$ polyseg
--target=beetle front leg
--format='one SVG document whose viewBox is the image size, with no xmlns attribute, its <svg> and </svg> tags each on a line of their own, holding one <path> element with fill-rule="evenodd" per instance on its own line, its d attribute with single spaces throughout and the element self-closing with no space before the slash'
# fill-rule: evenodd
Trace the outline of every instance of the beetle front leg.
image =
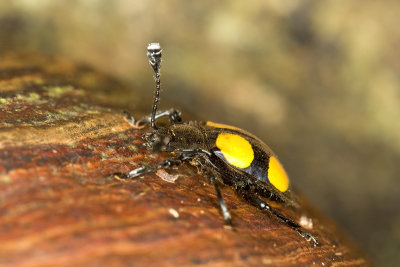
<svg viewBox="0 0 400 267">
<path fill-rule="evenodd" d="M 159 169 L 161 169 L 170 168 L 175 166 L 179 166 L 184 160 L 179 157 L 177 158 L 167 159 L 156 165 L 150 166 L 142 166 L 138 168 L 132 170 L 128 173 L 127 174 L 121 173 L 114 173 L 113 175 L 115 178 L 120 180 L 125 179 L 129 179 L 133 178 L 149 173 L 155 172 Z"/>
<path fill-rule="evenodd" d="M 172 167 L 178 166 L 184 162 L 187 161 L 191 160 L 198 155 L 204 154 L 204 153 L 208 152 L 200 149 L 197 149 L 193 150 L 182 150 L 176 158 L 173 158 L 167 159 L 156 165 L 148 166 L 142 166 L 133 170 L 126 174 L 120 173 L 114 173 L 113 176 L 117 179 L 129 179 L 133 178 L 149 173 L 155 172 L 159 169 L 171 168 Z"/>
<path fill-rule="evenodd" d="M 164 117 L 169 117 L 170 121 L 171 124 L 175 124 L 180 123 L 182 122 L 181 113 L 181 112 L 175 109 L 171 108 L 171 109 L 163 111 L 158 112 L 155 116 L 155 120 L 157 120 Z M 123 111 L 126 120 L 130 123 L 132 127 L 139 129 L 143 128 L 149 124 L 150 124 L 151 120 L 151 114 L 144 117 L 139 120 L 135 120 L 133 116 L 128 112 L 127 111 Z"/>
</svg>

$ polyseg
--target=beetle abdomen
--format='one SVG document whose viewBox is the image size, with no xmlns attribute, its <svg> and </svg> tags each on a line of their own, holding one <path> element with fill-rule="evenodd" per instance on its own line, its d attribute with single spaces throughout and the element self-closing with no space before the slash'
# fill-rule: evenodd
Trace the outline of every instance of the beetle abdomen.
<svg viewBox="0 0 400 267">
<path fill-rule="evenodd" d="M 274 154 L 267 145 L 257 138 L 238 128 L 228 125 L 206 122 L 206 126 L 213 132 L 214 147 L 213 151 L 216 156 L 222 159 L 225 163 L 242 170 L 263 182 L 271 185 L 281 192 L 287 191 L 289 187 L 289 179 L 282 165 Z"/>
</svg>

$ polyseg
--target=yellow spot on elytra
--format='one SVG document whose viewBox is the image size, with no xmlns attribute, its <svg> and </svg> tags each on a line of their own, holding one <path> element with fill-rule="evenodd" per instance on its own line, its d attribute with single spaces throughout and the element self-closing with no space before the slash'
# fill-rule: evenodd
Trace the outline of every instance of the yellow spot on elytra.
<svg viewBox="0 0 400 267">
<path fill-rule="evenodd" d="M 206 124 L 208 126 L 217 128 L 221 128 L 235 130 L 240 130 L 239 128 L 232 126 L 224 124 L 211 122 L 212 121 L 207 121 Z"/>
<path fill-rule="evenodd" d="M 232 165 L 239 168 L 245 168 L 249 167 L 252 162 L 254 158 L 254 152 L 252 148 L 250 143 L 244 138 L 236 134 L 226 133 L 220 133 L 217 138 L 216 145 L 220 150 L 227 161 Z"/>
<path fill-rule="evenodd" d="M 284 192 L 288 189 L 289 185 L 289 180 L 287 175 L 286 172 L 281 164 L 276 157 L 272 156 L 271 156 L 269 160 L 268 177 L 269 180 L 271 184 L 279 190 L 279 191 Z"/>
</svg>

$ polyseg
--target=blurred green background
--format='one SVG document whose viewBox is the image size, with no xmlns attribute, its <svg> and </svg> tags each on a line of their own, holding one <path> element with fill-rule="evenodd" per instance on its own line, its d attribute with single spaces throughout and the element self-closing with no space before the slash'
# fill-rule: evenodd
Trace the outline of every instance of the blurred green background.
<svg viewBox="0 0 400 267">
<path fill-rule="evenodd" d="M 280 157 L 292 179 L 292 183 L 320 210 L 338 222 L 378 266 L 400 266 L 400 167 L 400 29 L 399 25 L 400 1 L 311 0 L 221 1 L 90 0 L 61 1 L 43 0 L 1 0 L 0 5 L 0 54 L 10 51 L 34 51 L 49 55 L 60 55 L 91 65 L 96 69 L 119 78 L 146 96 L 145 100 L 136 98 L 132 92 L 124 100 L 133 112 L 145 104 L 150 113 L 153 86 L 152 73 L 145 54 L 146 45 L 150 42 L 161 42 L 164 51 L 162 73 L 163 89 L 161 106 L 167 108 L 169 103 L 188 111 L 198 118 L 231 124 L 249 130 L 265 140 Z"/>
</svg>

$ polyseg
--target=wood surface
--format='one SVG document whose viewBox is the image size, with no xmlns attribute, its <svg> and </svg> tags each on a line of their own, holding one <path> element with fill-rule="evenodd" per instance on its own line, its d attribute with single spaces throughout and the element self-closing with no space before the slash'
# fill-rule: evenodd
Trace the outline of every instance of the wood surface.
<svg viewBox="0 0 400 267">
<path fill-rule="evenodd" d="M 167 171 L 162 171 L 129 181 L 118 181 L 111 176 L 115 172 L 126 172 L 143 164 L 154 164 L 169 156 L 165 154 L 152 154 L 144 148 L 141 137 L 146 130 L 135 130 L 125 121 L 122 114 L 123 103 L 119 109 L 117 95 L 125 104 L 123 96 L 128 90 L 108 77 L 62 59 L 31 56 L 8 55 L 0 57 L 0 266 L 271 266 L 367 266 L 368 262 L 339 231 L 334 224 L 316 212 L 303 200 L 301 209 L 293 210 L 278 204 L 273 206 L 299 223 L 303 217 L 304 224 L 318 239 L 320 246 L 314 247 L 295 232 L 268 214 L 249 205 L 241 199 L 227 186 L 221 190 L 233 217 L 234 229 L 224 227 L 214 189 L 196 168 L 186 165 Z M 132 105 L 131 112 L 143 114 L 149 112 L 151 107 L 149 101 L 147 110 L 138 110 Z M 132 102 L 141 101 L 141 97 L 137 94 Z"/>
</svg>

